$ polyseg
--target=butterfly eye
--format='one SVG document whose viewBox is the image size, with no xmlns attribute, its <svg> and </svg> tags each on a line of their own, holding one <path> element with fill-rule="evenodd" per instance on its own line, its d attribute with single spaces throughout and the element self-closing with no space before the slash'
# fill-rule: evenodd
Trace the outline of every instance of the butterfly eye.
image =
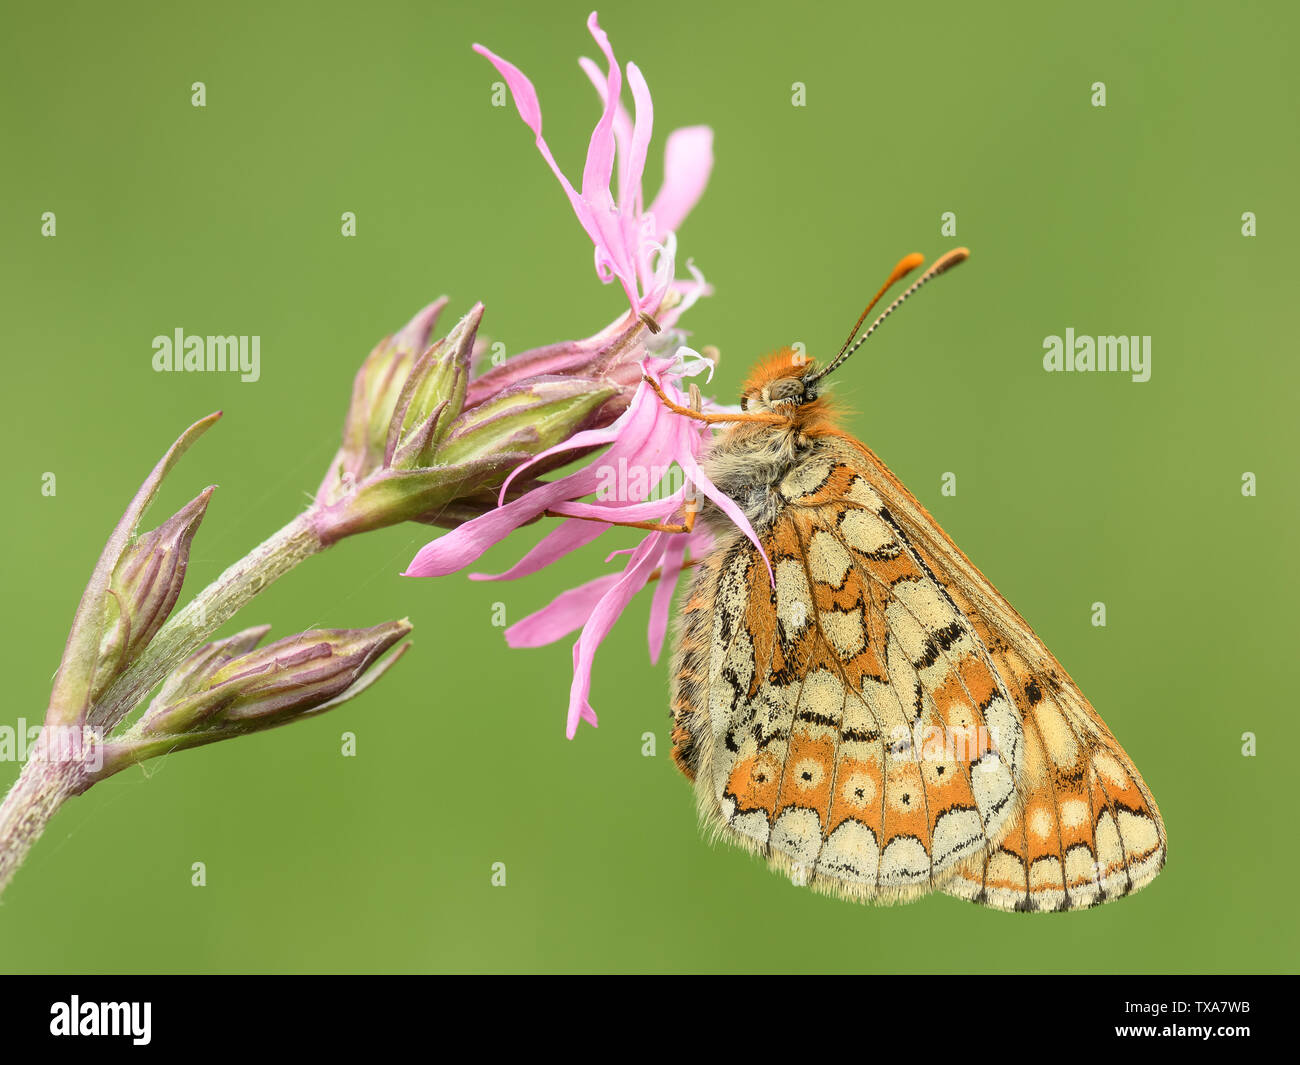
<svg viewBox="0 0 1300 1065">
<path fill-rule="evenodd" d="M 776 381 L 769 387 L 768 394 L 770 401 L 775 403 L 790 402 L 801 402 L 804 397 L 804 384 L 802 380 L 797 378 L 785 378 Z"/>
</svg>

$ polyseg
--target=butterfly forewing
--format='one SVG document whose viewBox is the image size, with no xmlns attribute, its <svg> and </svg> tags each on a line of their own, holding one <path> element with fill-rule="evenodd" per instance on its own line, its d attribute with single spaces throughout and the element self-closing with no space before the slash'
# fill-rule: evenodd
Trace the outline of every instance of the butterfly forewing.
<svg viewBox="0 0 1300 1065">
<path fill-rule="evenodd" d="M 1020 787 L 1021 809 L 994 852 L 972 858 L 943 886 L 946 892 L 1002 909 L 1055 910 L 1082 908 L 1122 896 L 1145 885 L 1160 871 L 1165 855 L 1164 831 L 1155 803 L 1133 764 L 1067 676 L 1061 679 L 1047 671 L 1036 673 L 1013 648 L 993 651 L 1001 672 L 1008 678 L 1025 710 L 1026 755 Z"/>
<path fill-rule="evenodd" d="M 1129 757 L 1064 669 L 1027 624 L 874 454 L 855 441 L 868 477 L 890 501 L 891 518 L 902 528 L 920 561 L 942 582 L 948 595 L 989 649 L 991 660 L 1020 711 L 1024 727 L 1025 752 L 1017 785 L 1020 809 L 997 846 L 987 854 L 969 859 L 944 887 L 946 892 L 1002 909 L 1053 910 L 1082 908 L 1123 896 L 1149 883 L 1163 867 L 1166 851 L 1165 831 L 1156 803 Z"/>
<path fill-rule="evenodd" d="M 674 673 L 674 757 L 696 784 L 701 816 L 710 826 L 814 887 L 866 901 L 897 901 L 935 888 L 1003 909 L 1064 909 L 1094 904 L 1143 886 L 1164 862 L 1164 833 L 1154 802 L 1129 759 L 1046 648 L 884 465 L 866 447 L 838 433 L 821 435 L 776 483 L 772 518 L 759 533 L 773 573 L 744 536 L 727 534 L 699 568 L 686 603 Z"/>
</svg>

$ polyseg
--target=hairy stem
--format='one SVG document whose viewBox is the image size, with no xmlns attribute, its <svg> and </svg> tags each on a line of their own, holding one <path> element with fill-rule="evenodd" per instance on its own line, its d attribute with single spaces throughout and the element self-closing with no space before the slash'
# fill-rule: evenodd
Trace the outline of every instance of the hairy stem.
<svg viewBox="0 0 1300 1065">
<path fill-rule="evenodd" d="M 299 516 L 231 566 L 163 626 L 139 658 L 98 700 L 87 715 L 87 725 L 104 738 L 180 663 L 257 594 L 301 562 L 324 549 L 315 527 L 315 513 L 310 511 Z M 79 758 L 51 759 L 38 748 L 24 767 L 0 808 L 0 894 L 4 891 L 25 856 L 63 802 L 87 788 L 92 780 Z"/>
<path fill-rule="evenodd" d="M 84 771 L 77 761 L 50 761 L 38 752 L 30 758 L 0 808 L 0 894 L 5 889 L 32 846 L 42 833 L 50 819 L 66 799 L 77 792 L 83 784 Z"/>
</svg>

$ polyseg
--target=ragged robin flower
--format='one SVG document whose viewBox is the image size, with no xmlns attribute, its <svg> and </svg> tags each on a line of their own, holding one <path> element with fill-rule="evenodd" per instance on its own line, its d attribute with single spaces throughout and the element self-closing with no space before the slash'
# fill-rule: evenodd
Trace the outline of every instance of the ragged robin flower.
<svg viewBox="0 0 1300 1065">
<path fill-rule="evenodd" d="M 656 390 L 677 404 L 687 404 L 686 382 L 709 364 L 669 336 L 644 339 L 641 359 L 624 359 L 617 368 L 621 380 L 635 380 L 626 408 L 614 422 L 577 433 L 518 466 L 502 484 L 495 506 L 421 549 L 407 569 L 407 576 L 439 576 L 463 569 L 514 530 L 545 515 L 562 520 L 514 566 L 499 575 L 470 574 L 474 580 L 515 579 L 531 574 L 595 540 L 615 525 L 685 525 L 687 511 L 706 498 L 759 544 L 743 512 L 708 480 L 696 461 L 709 440 L 707 426 L 671 413 Z M 712 163 L 711 132 L 701 126 L 675 132 L 667 141 L 664 188 L 646 211 L 640 186 L 652 127 L 652 103 L 645 79 L 631 62 L 626 76 L 635 104 L 635 121 L 620 106 L 621 76 L 611 45 L 593 14 L 587 24 L 610 67 L 604 78 L 589 59 L 581 63 L 600 93 L 605 107 L 592 136 L 580 190 L 568 181 L 543 138 L 540 106 L 532 83 L 512 64 L 477 45 L 510 85 L 520 116 L 535 135 L 538 149 L 555 174 L 595 248 L 596 271 L 603 282 L 620 281 L 629 300 L 628 327 L 658 316 L 657 325 L 674 325 L 683 310 L 706 289 L 700 276 L 685 284 L 672 280 L 676 242 L 672 231 L 702 194 Z M 598 722 L 589 699 L 595 651 L 637 592 L 655 582 L 648 637 L 651 659 L 657 662 L 665 639 L 671 602 L 681 571 L 709 547 L 707 532 L 678 533 L 654 528 L 633 549 L 608 556 L 627 555 L 625 566 L 563 593 L 548 606 L 507 629 L 507 640 L 516 648 L 550 643 L 577 630 L 566 732 L 572 739 L 580 721 Z M 571 371 L 581 358 L 575 352 L 544 351 L 512 360 L 482 381 L 495 384 L 527 370 Z M 550 468 L 597 448 L 605 449 L 584 468 L 549 481 L 532 480 Z M 618 165 L 618 199 L 609 192 L 616 161 Z"/>
<path fill-rule="evenodd" d="M 688 263 L 689 281 L 676 278 L 676 228 L 699 200 L 712 166 L 712 132 L 703 126 L 678 129 L 667 140 L 664 183 L 647 210 L 641 185 L 654 115 L 647 86 L 635 64 L 628 64 L 627 79 L 636 105 L 634 118 L 621 106 L 622 73 L 594 12 L 587 24 L 609 66 L 604 76 L 590 59 L 581 62 L 603 99 L 602 111 L 592 135 L 580 187 L 575 189 L 558 166 L 542 134 L 540 104 L 531 82 L 509 62 L 476 45 L 506 79 L 522 119 L 535 134 L 538 149 L 556 175 L 594 246 L 597 274 L 605 284 L 618 280 L 629 300 L 628 312 L 594 335 L 522 352 L 476 376 L 472 367 L 484 306 L 476 305 L 443 339 L 428 343 L 445 299 L 419 312 L 404 329 L 377 347 L 357 375 L 342 446 L 318 492 L 314 523 L 324 543 L 408 519 L 451 528 L 494 507 L 509 472 L 527 462 L 532 481 L 511 480 L 515 497 L 539 485 L 536 478 L 576 457 L 567 440 L 612 426 L 624 415 L 641 384 L 643 360 L 672 352 L 682 336 L 674 329 L 679 318 L 708 289 L 701 275 Z M 617 165 L 617 198 L 610 189 Z"/>
<path fill-rule="evenodd" d="M 552 535 L 511 574 L 528 572 L 599 535 L 612 519 L 644 522 L 681 520 L 689 497 L 697 490 L 741 517 L 700 475 L 694 461 L 705 440 L 697 427 L 669 417 L 643 378 L 685 403 L 685 385 L 706 363 L 678 358 L 680 317 L 708 288 L 689 260 L 679 278 L 675 231 L 698 201 L 712 168 L 712 133 L 702 126 L 678 130 L 667 139 L 663 184 L 647 207 L 642 184 L 653 119 L 649 90 L 635 65 L 625 68 L 635 114 L 620 106 L 625 76 L 593 14 L 588 24 L 606 64 L 581 61 L 602 102 L 579 185 L 568 182 L 542 136 L 540 107 L 533 87 L 517 69 L 489 52 L 593 245 L 599 280 L 621 285 L 627 310 L 594 334 L 533 349 L 476 372 L 485 308 L 477 303 L 444 335 L 434 332 L 447 300 L 433 302 L 373 351 L 357 373 L 340 446 L 310 506 L 235 562 L 182 606 L 178 603 L 191 540 L 208 500 L 207 492 L 143 538 L 135 531 L 162 478 L 217 415 L 191 425 L 155 468 L 111 535 L 82 597 L 52 689 L 45 725 L 92 736 L 68 757 L 32 756 L 0 808 L 0 892 L 61 803 L 111 773 L 147 758 L 314 716 L 361 691 L 397 657 L 373 658 L 406 631 L 404 621 L 368 629 L 314 630 L 257 650 L 254 630 L 214 641 L 218 630 L 270 584 L 346 536 L 410 520 L 458 529 L 413 563 L 410 572 L 444 572 L 472 562 L 493 539 L 548 512 L 561 518 Z M 705 539 L 652 533 L 633 551 L 623 574 L 607 574 L 510 631 L 516 644 L 536 643 L 574 629 L 575 604 L 586 622 L 575 656 L 570 734 L 581 717 L 595 721 L 587 696 L 594 649 L 633 594 L 658 574 L 651 650 L 661 648 L 674 578 Z M 603 450 L 605 464 L 548 480 L 548 475 Z M 690 481 L 663 486 L 666 467 L 682 470 Z M 628 483 L 606 490 L 611 468 Z"/>
</svg>

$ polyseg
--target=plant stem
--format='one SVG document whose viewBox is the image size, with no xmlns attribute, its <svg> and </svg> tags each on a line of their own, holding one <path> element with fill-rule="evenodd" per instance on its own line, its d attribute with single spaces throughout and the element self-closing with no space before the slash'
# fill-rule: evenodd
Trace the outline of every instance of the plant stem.
<svg viewBox="0 0 1300 1065">
<path fill-rule="evenodd" d="M 83 771 L 79 763 L 72 761 L 48 761 L 38 752 L 30 758 L 0 808 L 0 894 L 5 889 L 32 846 L 43 832 L 49 820 L 67 798 L 76 793 L 81 784 Z"/>
<path fill-rule="evenodd" d="M 87 714 L 87 724 L 105 738 L 184 659 L 264 588 L 325 547 L 316 530 L 316 513 L 310 510 L 296 518 L 228 568 L 161 628 L 137 661 L 103 695 Z M 50 760 L 39 750 L 30 757 L 0 808 L 0 894 L 5 888 L 52 816 L 66 799 L 83 791 L 92 781 L 81 762 L 75 759 Z"/>
</svg>

